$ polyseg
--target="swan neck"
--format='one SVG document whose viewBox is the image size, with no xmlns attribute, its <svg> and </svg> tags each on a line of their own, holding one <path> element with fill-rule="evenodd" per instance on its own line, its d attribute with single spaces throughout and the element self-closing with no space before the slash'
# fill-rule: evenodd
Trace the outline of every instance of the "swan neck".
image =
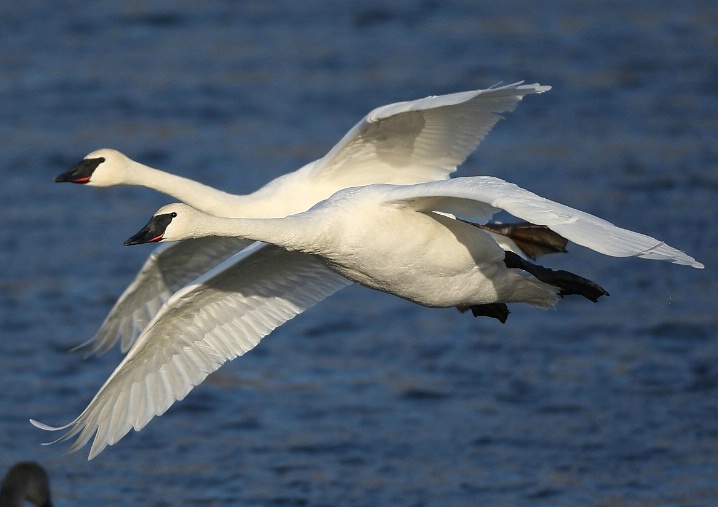
<svg viewBox="0 0 718 507">
<path fill-rule="evenodd" d="M 161 192 L 189 205 L 205 213 L 215 215 L 227 215 L 229 209 L 240 210 L 243 197 L 227 193 L 209 186 L 190 179 L 137 163 L 137 165 L 128 175 L 128 184 L 141 186 Z"/>
<path fill-rule="evenodd" d="M 315 223 L 305 218 L 303 213 L 283 218 L 235 218 L 209 217 L 203 229 L 197 233 L 203 236 L 219 236 L 236 237 L 273 244 L 292 251 L 301 251 L 307 253 L 319 253 L 320 245 L 319 234 Z"/>
</svg>

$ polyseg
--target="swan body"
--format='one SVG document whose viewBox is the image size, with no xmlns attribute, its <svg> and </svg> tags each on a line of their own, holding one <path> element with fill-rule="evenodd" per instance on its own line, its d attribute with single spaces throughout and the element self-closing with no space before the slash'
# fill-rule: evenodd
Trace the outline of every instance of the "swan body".
<svg viewBox="0 0 718 507">
<path fill-rule="evenodd" d="M 25 499 L 39 507 L 52 507 L 51 497 L 48 474 L 42 466 L 36 462 L 30 461 L 26 462 L 20 462 L 11 467 L 3 479 L 0 489 L 0 507 L 23 507 Z"/>
<path fill-rule="evenodd" d="M 255 243 L 173 295 L 154 317 L 137 342 L 80 416 L 69 424 L 58 428 L 31 421 L 45 430 L 66 430 L 60 441 L 78 436 L 69 451 L 80 449 L 94 437 L 89 457 L 94 457 L 108 445 L 117 442 L 133 427 L 138 431 L 225 362 L 245 352 L 277 326 L 352 281 L 431 307 L 467 307 L 522 302 L 545 308 L 552 307 L 565 291 L 515 267 L 507 254 L 487 232 L 446 214 L 450 214 L 483 223 L 501 208 L 522 219 L 547 226 L 576 243 L 610 256 L 655 259 L 701 268 L 703 264 L 659 240 L 621 228 L 592 215 L 543 198 L 508 182 L 492 177 L 472 177 L 406 185 L 374 185 L 344 189 L 305 212 L 282 218 L 255 219 L 225 218 L 204 214 L 182 203 L 163 207 L 128 244 L 184 240 L 197 237 L 232 236 L 270 244 Z M 573 276 L 596 290 L 592 299 L 606 293 L 592 282 Z"/>
<path fill-rule="evenodd" d="M 550 201 L 510 183 L 491 177 L 473 177 L 411 185 L 374 185 L 345 189 L 307 211 L 281 219 L 230 219 L 208 216 L 186 205 L 176 204 L 161 208 L 145 229 L 126 243 L 154 241 L 178 241 L 189 238 L 212 236 L 234 236 L 274 244 L 286 249 L 320 256 L 330 268 L 353 281 L 427 306 L 438 307 L 482 305 L 497 302 L 524 302 L 547 307 L 555 305 L 557 292 L 547 287 L 534 296 L 523 295 L 522 289 L 534 286 L 536 282 L 524 276 L 512 277 L 513 271 L 504 265 L 505 251 L 485 232 L 447 214 L 464 216 L 484 224 L 501 208 L 520 218 L 549 227 L 568 239 L 606 255 L 621 257 L 634 256 L 702 267 L 695 259 L 651 237 L 623 229 L 587 213 Z"/>
<path fill-rule="evenodd" d="M 165 193 L 205 213 L 218 216 L 263 218 L 282 217 L 304 211 L 343 188 L 379 183 L 408 184 L 446 179 L 471 154 L 497 121 L 503 118 L 499 113 L 512 111 L 524 96 L 549 90 L 549 86 L 516 83 L 511 85 L 457 93 L 386 105 L 373 110 L 359 122 L 323 157 L 291 173 L 280 176 L 250 195 L 235 195 L 136 162 L 115 150 L 103 149 L 92 152 L 70 170 L 56 177 L 54 181 L 80 183 L 91 186 L 139 185 Z M 162 246 L 154 251 L 105 319 L 95 337 L 86 343 L 90 353 L 102 354 L 119 342 L 125 353 L 161 306 L 174 292 L 251 243 L 244 239 L 215 237 Z M 494 236 L 507 249 L 517 251 L 518 247 L 507 237 L 498 234 Z"/>
</svg>

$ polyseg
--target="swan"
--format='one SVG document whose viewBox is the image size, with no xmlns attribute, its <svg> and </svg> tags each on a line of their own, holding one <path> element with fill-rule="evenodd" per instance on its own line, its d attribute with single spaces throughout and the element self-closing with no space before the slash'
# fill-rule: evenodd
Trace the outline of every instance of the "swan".
<svg viewBox="0 0 718 507">
<path fill-rule="evenodd" d="M 30 502 L 39 507 L 52 507 L 51 497 L 48 474 L 45 470 L 39 463 L 32 461 L 20 462 L 11 467 L 3 479 L 0 489 L 0 507 L 22 507 L 25 500 Z"/>
<path fill-rule="evenodd" d="M 391 104 L 374 109 L 352 128 L 324 157 L 288 174 L 278 177 L 250 195 L 233 195 L 186 178 L 155 169 L 132 160 L 116 150 L 103 149 L 92 152 L 68 171 L 54 178 L 54 182 L 71 182 L 93 187 L 106 187 L 120 185 L 139 185 L 165 193 L 203 212 L 217 216 L 266 218 L 281 217 L 303 211 L 342 188 L 378 183 L 408 184 L 447 178 L 475 149 L 496 122 L 502 118 L 499 113 L 512 111 L 524 95 L 547 92 L 551 86 L 518 83 Z M 169 297 L 187 283 L 250 244 L 245 239 L 213 237 L 160 246 L 149 257 L 139 272 L 117 301 L 93 338 L 79 347 L 88 347 L 88 355 L 105 353 L 119 341 L 123 353 L 129 350 L 141 331 Z M 545 228 L 522 224 L 514 226 L 486 225 L 506 249 L 523 252 L 532 257 L 551 251 L 564 251 L 565 241 Z"/>
<path fill-rule="evenodd" d="M 459 307 L 503 320 L 508 312 L 505 303 L 522 302 L 544 308 L 553 307 L 562 295 L 577 294 L 594 301 L 608 293 L 596 283 L 571 273 L 544 268 L 502 249 L 490 234 L 472 224 L 485 222 L 502 209 L 523 220 L 544 225 L 576 243 L 609 256 L 654 259 L 703 268 L 695 259 L 659 240 L 614 225 L 595 216 L 549 200 L 501 179 L 490 177 L 469 177 L 406 185 L 379 184 L 343 189 L 306 211 L 283 218 L 226 218 L 207 215 L 183 203 L 171 204 L 160 209 L 142 230 L 125 242 L 129 245 L 212 236 L 233 236 L 269 244 L 264 248 L 257 242 L 174 294 L 146 327 L 136 343 L 77 419 L 58 428 L 30 420 L 35 426 L 47 430 L 67 430 L 56 442 L 78 436 L 68 452 L 79 450 L 93 438 L 89 460 L 123 437 L 132 428 L 139 431 L 156 415 L 160 415 L 225 362 L 251 350 L 270 331 L 351 281 L 431 307 Z"/>
</svg>

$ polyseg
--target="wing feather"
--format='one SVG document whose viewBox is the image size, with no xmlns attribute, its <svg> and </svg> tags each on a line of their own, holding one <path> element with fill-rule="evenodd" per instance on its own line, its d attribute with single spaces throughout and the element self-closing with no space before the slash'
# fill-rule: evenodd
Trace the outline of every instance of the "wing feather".
<svg viewBox="0 0 718 507">
<path fill-rule="evenodd" d="M 330 152 L 313 166 L 313 176 L 318 179 L 325 178 L 342 181 L 346 187 L 376 183 L 375 173 L 384 165 L 386 174 L 394 174 L 397 180 L 385 182 L 406 184 L 447 178 L 475 149 L 492 128 L 502 117 L 499 113 L 512 111 L 525 95 L 547 91 L 551 87 L 532 84 L 515 83 L 510 85 L 457 93 L 386 105 L 373 110 L 351 129 Z"/>
<path fill-rule="evenodd" d="M 106 447 L 118 441 L 132 428 L 140 430 L 156 415 L 161 415 L 177 400 L 181 400 L 198 384 L 225 362 L 245 353 L 278 326 L 350 283 L 344 278 L 331 271 L 315 256 L 289 251 L 274 246 L 255 243 L 178 292 L 164 305 L 142 334 L 137 342 L 79 417 L 67 425 L 57 428 L 31 421 L 41 429 L 66 430 L 59 442 L 78 436 L 69 451 L 76 451 L 94 438 L 89 455 L 90 460 Z"/>
<path fill-rule="evenodd" d="M 229 257 L 251 244 L 251 241 L 237 238 L 211 237 L 161 245 L 154 250 L 132 282 L 118 299 L 94 337 L 77 348 L 88 348 L 87 355 L 102 355 L 119 342 L 123 353 L 129 350 L 145 327 L 173 293 Z"/>
<path fill-rule="evenodd" d="M 509 85 L 432 97 L 386 105 L 373 110 L 349 131 L 327 155 L 311 165 L 310 179 L 318 185 L 323 180 L 330 181 L 332 188 L 357 186 L 376 183 L 378 172 L 386 182 L 406 184 L 447 178 L 474 150 L 504 113 L 512 111 L 525 95 L 547 91 L 551 87 L 532 84 L 513 83 Z M 169 297 L 186 284 L 251 243 L 235 238 L 204 238 L 160 246 L 150 257 L 134 280 L 117 301 L 95 336 L 78 348 L 86 348 L 89 355 L 105 353 L 119 341 L 123 352 L 129 350 L 145 327 Z"/>
<path fill-rule="evenodd" d="M 435 211 L 452 214 L 484 223 L 496 212 L 502 209 L 517 217 L 537 225 L 544 225 L 571 241 L 609 256 L 622 257 L 635 256 L 648 259 L 660 260 L 702 268 L 702 264 L 691 257 L 659 240 L 643 234 L 618 227 L 607 221 L 590 214 L 550 200 L 537 195 L 514 184 L 492 177 L 469 177 L 409 186 L 386 186 L 385 203 L 392 205 L 409 206 L 418 211 L 427 212 Z"/>
</svg>

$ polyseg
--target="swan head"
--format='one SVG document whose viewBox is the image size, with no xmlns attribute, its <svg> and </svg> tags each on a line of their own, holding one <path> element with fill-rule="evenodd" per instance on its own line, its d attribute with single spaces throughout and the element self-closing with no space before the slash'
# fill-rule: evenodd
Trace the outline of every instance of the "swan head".
<svg viewBox="0 0 718 507">
<path fill-rule="evenodd" d="M 197 224 L 201 219 L 201 213 L 188 205 L 179 203 L 175 203 L 160 208 L 142 229 L 123 243 L 127 246 L 165 241 L 179 241 L 203 236 Z"/>
<path fill-rule="evenodd" d="M 107 187 L 127 184 L 130 167 L 133 163 L 128 157 L 118 151 L 111 149 L 100 149 L 90 153 L 69 170 L 53 178 L 53 182 L 69 182 L 79 184 L 85 184 L 89 186 Z"/>
<path fill-rule="evenodd" d="M 0 488 L 0 504 L 5 505 L 22 505 L 24 500 L 40 507 L 52 507 L 51 497 L 48 474 L 40 464 L 32 461 L 16 463 L 7 473 L 3 479 Z"/>
</svg>

